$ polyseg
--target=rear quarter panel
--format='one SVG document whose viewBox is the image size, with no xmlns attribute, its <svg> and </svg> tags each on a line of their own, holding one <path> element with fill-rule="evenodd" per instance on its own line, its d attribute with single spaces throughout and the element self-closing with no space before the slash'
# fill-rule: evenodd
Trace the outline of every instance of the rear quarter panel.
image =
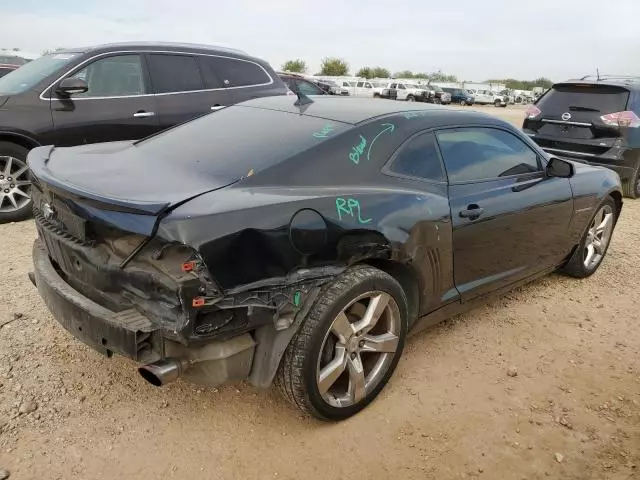
<svg viewBox="0 0 640 480">
<path fill-rule="evenodd" d="M 420 314 L 431 310 L 441 303 L 455 299 L 457 295 L 452 279 L 451 222 L 446 184 L 433 184 L 388 176 L 381 173 L 382 167 L 400 145 L 420 128 L 420 120 L 398 115 L 376 119 L 333 136 L 331 121 L 317 133 L 318 145 L 263 171 L 258 172 L 233 186 L 198 197 L 176 209 L 161 222 L 158 235 L 166 239 L 188 244 L 199 250 L 212 275 L 224 289 L 276 276 L 282 276 L 297 268 L 339 264 L 344 265 L 373 259 L 394 260 L 410 268 L 418 279 L 422 299 Z M 319 226 L 310 226 L 307 235 L 318 237 L 318 252 L 304 256 L 292 246 L 290 225 L 293 217 L 304 208 L 317 212 Z"/>
</svg>

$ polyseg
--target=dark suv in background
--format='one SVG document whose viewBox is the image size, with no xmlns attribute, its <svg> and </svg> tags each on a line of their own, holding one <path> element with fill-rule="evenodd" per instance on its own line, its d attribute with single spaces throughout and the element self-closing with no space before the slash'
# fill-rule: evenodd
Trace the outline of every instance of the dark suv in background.
<svg viewBox="0 0 640 480">
<path fill-rule="evenodd" d="M 69 146 L 101 142 L 140 139 L 164 129 L 236 103 L 259 97 L 286 94 L 287 88 L 268 63 L 235 49 L 186 44 L 150 43 L 115 44 L 58 51 L 29 62 L 0 79 L 0 222 L 15 221 L 28 217 L 31 212 L 31 186 L 27 176 L 26 155 L 31 148 L 41 145 Z"/>
<path fill-rule="evenodd" d="M 611 168 L 619 174 L 625 195 L 634 198 L 640 197 L 640 77 L 625 77 L 601 75 L 594 78 L 589 76 L 555 84 L 528 109 L 523 126 L 523 131 L 547 151 L 557 156 L 562 156 L 585 163 Z"/>
<path fill-rule="evenodd" d="M 473 96 L 465 89 L 460 88 L 442 87 L 442 91 L 449 93 L 451 97 L 451 103 L 455 104 L 459 104 L 463 106 L 468 105 L 470 106 L 473 105 L 475 100 Z"/>
</svg>

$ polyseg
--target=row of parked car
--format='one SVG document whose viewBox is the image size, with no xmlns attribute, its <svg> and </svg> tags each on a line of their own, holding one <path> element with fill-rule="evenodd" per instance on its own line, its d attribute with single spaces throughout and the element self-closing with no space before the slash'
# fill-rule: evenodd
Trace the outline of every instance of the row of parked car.
<svg viewBox="0 0 640 480">
<path fill-rule="evenodd" d="M 486 105 L 490 104 L 499 107 L 506 107 L 510 102 L 509 96 L 491 90 L 477 90 L 447 87 L 430 84 L 420 84 L 397 80 L 351 80 L 325 79 L 288 72 L 279 73 L 290 88 L 294 91 L 302 85 L 313 85 L 305 89 L 309 92 L 318 87 L 328 94 L 348 96 L 369 97 L 442 104 L 448 104 L 453 103 L 463 105 L 471 105 L 475 104 Z"/>
</svg>

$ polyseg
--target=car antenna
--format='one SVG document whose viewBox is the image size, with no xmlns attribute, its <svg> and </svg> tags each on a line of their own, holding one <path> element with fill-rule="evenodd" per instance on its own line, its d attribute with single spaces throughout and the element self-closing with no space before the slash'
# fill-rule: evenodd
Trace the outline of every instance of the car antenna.
<svg viewBox="0 0 640 480">
<path fill-rule="evenodd" d="M 303 93 L 298 90 L 300 89 L 296 89 L 296 91 L 297 99 L 293 106 L 301 107 L 310 104 L 315 102 Z"/>
</svg>

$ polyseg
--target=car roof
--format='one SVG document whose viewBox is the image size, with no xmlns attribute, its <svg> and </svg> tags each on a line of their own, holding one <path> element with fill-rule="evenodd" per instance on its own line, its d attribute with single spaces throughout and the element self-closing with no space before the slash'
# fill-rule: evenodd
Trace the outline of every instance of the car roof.
<svg viewBox="0 0 640 480">
<path fill-rule="evenodd" d="M 622 76 L 620 77 L 602 77 L 600 80 L 596 79 L 580 78 L 582 79 L 572 79 L 565 81 L 556 83 L 552 86 L 573 85 L 591 85 L 614 86 L 630 89 L 640 89 L 640 77 L 628 77 Z"/>
<path fill-rule="evenodd" d="M 250 100 L 236 105 L 239 106 L 279 111 L 316 117 L 349 124 L 359 124 L 383 116 L 407 112 L 425 112 L 422 116 L 426 123 L 435 126 L 447 124 L 475 123 L 504 125 L 506 123 L 490 115 L 474 111 L 467 111 L 457 110 L 437 105 L 414 102 L 409 103 L 390 100 L 375 100 L 368 98 L 334 96 L 314 97 L 313 103 L 307 104 L 301 107 L 295 106 L 295 97 L 287 96 L 272 96 Z"/>
<path fill-rule="evenodd" d="M 189 43 L 171 42 L 157 42 L 149 41 L 147 42 L 126 42 L 103 44 L 79 48 L 70 48 L 58 50 L 54 53 L 84 53 L 110 51 L 116 49 L 151 50 L 156 49 L 185 50 L 192 52 L 199 52 L 197 51 L 209 52 L 213 51 L 221 53 L 232 53 L 247 56 L 249 55 L 242 50 L 223 46 Z"/>
</svg>

